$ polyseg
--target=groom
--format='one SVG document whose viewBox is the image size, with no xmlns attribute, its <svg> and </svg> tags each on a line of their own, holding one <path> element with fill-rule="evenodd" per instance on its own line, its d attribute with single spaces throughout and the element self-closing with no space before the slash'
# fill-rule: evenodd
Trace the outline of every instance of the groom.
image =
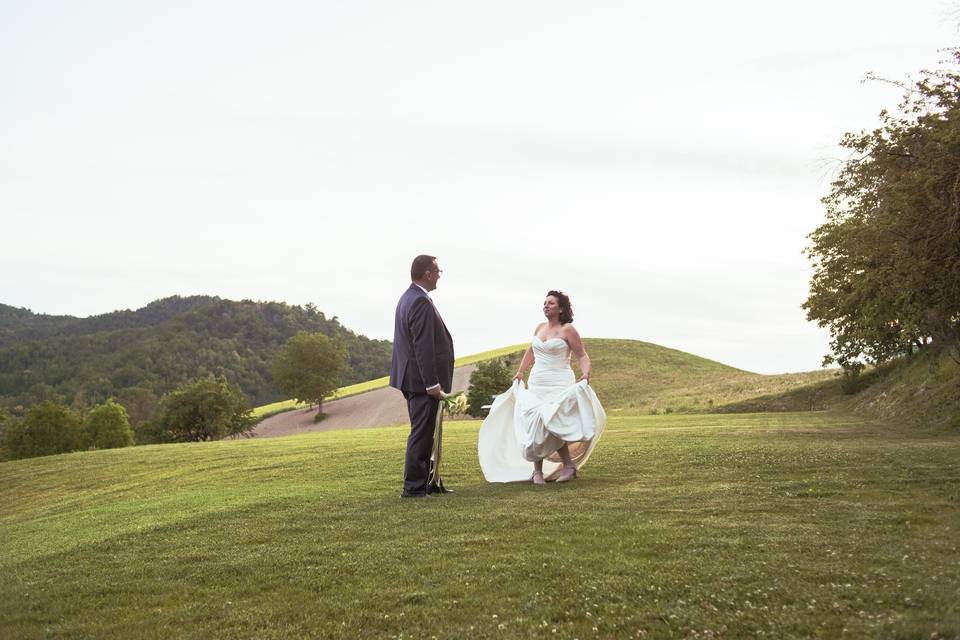
<svg viewBox="0 0 960 640">
<path fill-rule="evenodd" d="M 454 365 L 453 340 L 433 304 L 428 292 L 435 290 L 442 271 L 434 256 L 419 255 L 413 261 L 411 268 L 411 285 L 400 298 L 396 310 L 390 385 L 402 392 L 407 402 L 411 428 L 407 443 L 402 497 L 420 498 L 435 493 L 450 492 L 439 486 L 428 484 L 435 423 L 443 394 L 451 390 Z"/>
</svg>

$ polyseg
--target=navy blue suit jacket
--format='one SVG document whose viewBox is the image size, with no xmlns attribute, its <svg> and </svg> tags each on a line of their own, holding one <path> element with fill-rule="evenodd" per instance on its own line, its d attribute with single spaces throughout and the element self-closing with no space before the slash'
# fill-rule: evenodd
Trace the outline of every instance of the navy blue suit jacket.
<svg viewBox="0 0 960 640">
<path fill-rule="evenodd" d="M 396 309 L 394 340 L 390 379 L 390 386 L 404 391 L 425 392 L 427 388 L 439 383 L 445 392 L 451 391 L 454 364 L 454 354 L 452 338 L 444 323 L 426 292 L 414 283 L 401 296 Z"/>
</svg>

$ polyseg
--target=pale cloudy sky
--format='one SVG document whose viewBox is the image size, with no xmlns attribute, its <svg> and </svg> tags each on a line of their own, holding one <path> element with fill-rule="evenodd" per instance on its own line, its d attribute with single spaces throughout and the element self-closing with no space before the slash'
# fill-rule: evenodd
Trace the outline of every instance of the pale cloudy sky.
<svg viewBox="0 0 960 640">
<path fill-rule="evenodd" d="M 394 303 L 407 284 L 409 261 L 420 252 L 438 255 L 445 273 L 435 297 L 461 355 L 528 340 L 547 289 L 562 288 L 571 295 L 582 335 L 647 340 L 762 373 L 816 369 L 827 347 L 827 333 L 806 321 L 802 310 L 811 270 L 801 251 L 823 217 L 822 198 L 843 154 L 836 145 L 845 131 L 876 126 L 878 112 L 900 100 L 895 86 L 860 82 L 868 71 L 899 80 L 945 57 L 938 49 L 957 44 L 956 3 L 939 1 L 683 2 L 670 3 L 533 1 L 435 2 L 75 2 L 0 0 L 0 302 L 45 313 L 87 315 L 138 307 L 170 294 L 204 294 L 315 305 L 360 333 L 391 339 Z"/>
</svg>

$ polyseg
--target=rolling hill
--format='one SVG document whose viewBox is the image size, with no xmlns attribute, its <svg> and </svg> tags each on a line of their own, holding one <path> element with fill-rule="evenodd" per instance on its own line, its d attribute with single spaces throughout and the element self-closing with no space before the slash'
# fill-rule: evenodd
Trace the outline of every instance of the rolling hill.
<svg viewBox="0 0 960 640">
<path fill-rule="evenodd" d="M 602 339 L 586 339 L 584 343 L 590 356 L 594 371 L 591 383 L 609 411 L 626 415 L 635 414 L 680 412 L 707 412 L 734 402 L 767 394 L 779 393 L 832 379 L 838 375 L 837 370 L 822 370 L 800 373 L 769 375 L 753 373 L 681 351 L 641 341 Z"/>
<path fill-rule="evenodd" d="M 764 375 L 741 370 L 691 354 L 650 343 L 633 340 L 585 338 L 584 343 L 593 364 L 591 383 L 608 412 L 626 415 L 670 413 L 710 412 L 729 404 L 771 394 L 775 395 L 811 388 L 819 383 L 835 384 L 839 375 L 836 369 L 777 375 Z M 510 368 L 516 368 L 527 345 L 514 345 L 457 359 L 458 367 L 498 357 L 505 358 Z M 345 397 L 385 387 L 389 383 L 386 377 L 342 388 L 335 397 Z M 293 401 L 284 401 L 255 409 L 255 414 L 261 416 L 297 407 Z M 823 409 L 822 403 L 809 403 L 805 406 L 790 406 L 788 410 Z M 579 374 L 576 358 L 571 358 L 574 371 Z"/>
</svg>

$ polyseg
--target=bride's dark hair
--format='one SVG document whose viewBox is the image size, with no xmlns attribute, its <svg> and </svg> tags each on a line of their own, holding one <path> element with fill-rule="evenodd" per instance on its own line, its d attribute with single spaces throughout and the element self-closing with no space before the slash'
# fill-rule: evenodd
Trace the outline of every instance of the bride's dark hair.
<svg viewBox="0 0 960 640">
<path fill-rule="evenodd" d="M 556 298 L 560 306 L 559 322 L 563 325 L 573 322 L 573 311 L 570 299 L 565 293 L 557 290 L 552 290 L 547 293 L 547 296 L 552 296 Z"/>
</svg>

